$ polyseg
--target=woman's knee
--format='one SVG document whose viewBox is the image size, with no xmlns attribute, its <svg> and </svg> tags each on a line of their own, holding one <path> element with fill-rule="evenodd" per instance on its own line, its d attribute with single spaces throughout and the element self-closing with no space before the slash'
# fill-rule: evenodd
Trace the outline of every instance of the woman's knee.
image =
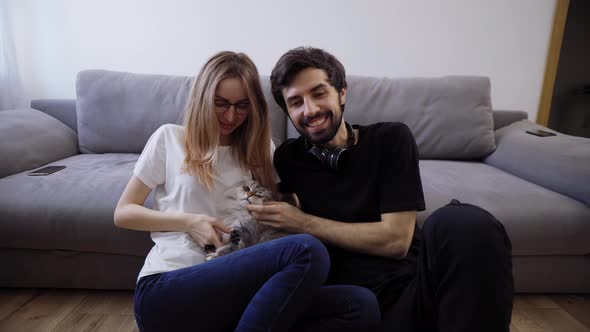
<svg viewBox="0 0 590 332">
<path fill-rule="evenodd" d="M 330 257 L 326 248 L 322 242 L 313 236 L 306 234 L 298 234 L 294 235 L 290 235 L 280 240 L 289 242 L 288 247 L 292 249 L 289 260 L 289 262 L 300 262 L 302 261 L 310 265 L 311 269 L 319 271 L 327 277 L 330 267 Z"/>
<path fill-rule="evenodd" d="M 354 294 L 351 298 L 351 311 L 353 311 L 358 318 L 356 321 L 360 330 L 370 331 L 380 323 L 381 319 L 381 314 L 377 298 L 373 292 L 363 287 L 350 286 L 354 288 Z"/>
<path fill-rule="evenodd" d="M 313 257 L 318 260 L 324 261 L 329 265 L 329 255 L 326 248 L 322 242 L 315 237 L 311 235 L 307 234 L 297 234 L 286 237 L 289 238 L 293 245 L 300 246 L 302 249 L 304 251 Z"/>
</svg>

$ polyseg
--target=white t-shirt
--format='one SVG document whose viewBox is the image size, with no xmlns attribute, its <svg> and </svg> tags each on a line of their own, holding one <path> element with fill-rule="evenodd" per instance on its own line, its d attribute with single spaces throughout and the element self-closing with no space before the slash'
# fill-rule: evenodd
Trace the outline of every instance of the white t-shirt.
<svg viewBox="0 0 590 332">
<path fill-rule="evenodd" d="M 205 214 L 220 219 L 226 218 L 222 204 L 225 191 L 238 185 L 246 179 L 251 179 L 251 172 L 241 168 L 237 160 L 233 157 L 229 146 L 218 146 L 218 161 L 215 167 L 214 190 L 210 191 L 200 183 L 197 177 L 181 171 L 184 164 L 185 154 L 184 150 L 185 136 L 185 127 L 172 124 L 165 124 L 159 128 L 152 134 L 136 164 L 133 174 L 154 191 L 155 210 L 164 212 Z M 147 256 L 144 265 L 139 274 L 138 279 L 144 276 L 178 269 L 198 264 L 204 262 L 205 254 L 202 247 L 193 240 L 188 233 L 172 231 L 168 232 L 151 232 L 151 237 L 155 244 Z"/>
</svg>

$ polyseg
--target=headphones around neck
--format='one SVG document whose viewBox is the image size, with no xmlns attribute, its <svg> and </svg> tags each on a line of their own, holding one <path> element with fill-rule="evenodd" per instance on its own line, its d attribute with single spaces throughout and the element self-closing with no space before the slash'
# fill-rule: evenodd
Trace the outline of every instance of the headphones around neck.
<svg viewBox="0 0 590 332">
<path fill-rule="evenodd" d="M 336 171 L 340 170 L 348 157 L 349 153 L 347 150 L 350 146 L 354 145 L 355 140 L 355 136 L 354 131 L 352 127 L 349 123 L 345 122 L 348 137 L 347 142 L 348 147 L 337 147 L 333 149 L 330 149 L 324 146 L 316 145 L 312 145 L 310 149 L 308 146 L 310 145 L 307 140 L 305 142 L 309 152 L 316 157 L 321 161 L 323 167 Z"/>
</svg>

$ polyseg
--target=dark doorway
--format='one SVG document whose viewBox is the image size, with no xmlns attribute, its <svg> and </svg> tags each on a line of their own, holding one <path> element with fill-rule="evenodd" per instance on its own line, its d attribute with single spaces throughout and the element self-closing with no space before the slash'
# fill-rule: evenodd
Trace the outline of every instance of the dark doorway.
<svg viewBox="0 0 590 332">
<path fill-rule="evenodd" d="M 548 127 L 563 133 L 577 136 L 590 137 L 590 0 L 570 0 L 559 58 L 549 118 Z"/>
</svg>

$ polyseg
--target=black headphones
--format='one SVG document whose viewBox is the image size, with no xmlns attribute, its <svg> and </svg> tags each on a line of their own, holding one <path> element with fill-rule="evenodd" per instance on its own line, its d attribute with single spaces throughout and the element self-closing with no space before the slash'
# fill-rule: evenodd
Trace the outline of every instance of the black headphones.
<svg viewBox="0 0 590 332">
<path fill-rule="evenodd" d="M 354 131 L 352 127 L 349 123 L 345 122 L 348 137 L 347 142 L 348 148 L 338 147 L 331 149 L 324 146 L 316 145 L 308 146 L 310 145 L 307 140 L 305 141 L 307 150 L 321 161 L 323 167 L 338 171 L 342 166 L 350 153 L 346 150 L 351 146 L 354 145 L 355 140 L 355 136 Z"/>
</svg>

